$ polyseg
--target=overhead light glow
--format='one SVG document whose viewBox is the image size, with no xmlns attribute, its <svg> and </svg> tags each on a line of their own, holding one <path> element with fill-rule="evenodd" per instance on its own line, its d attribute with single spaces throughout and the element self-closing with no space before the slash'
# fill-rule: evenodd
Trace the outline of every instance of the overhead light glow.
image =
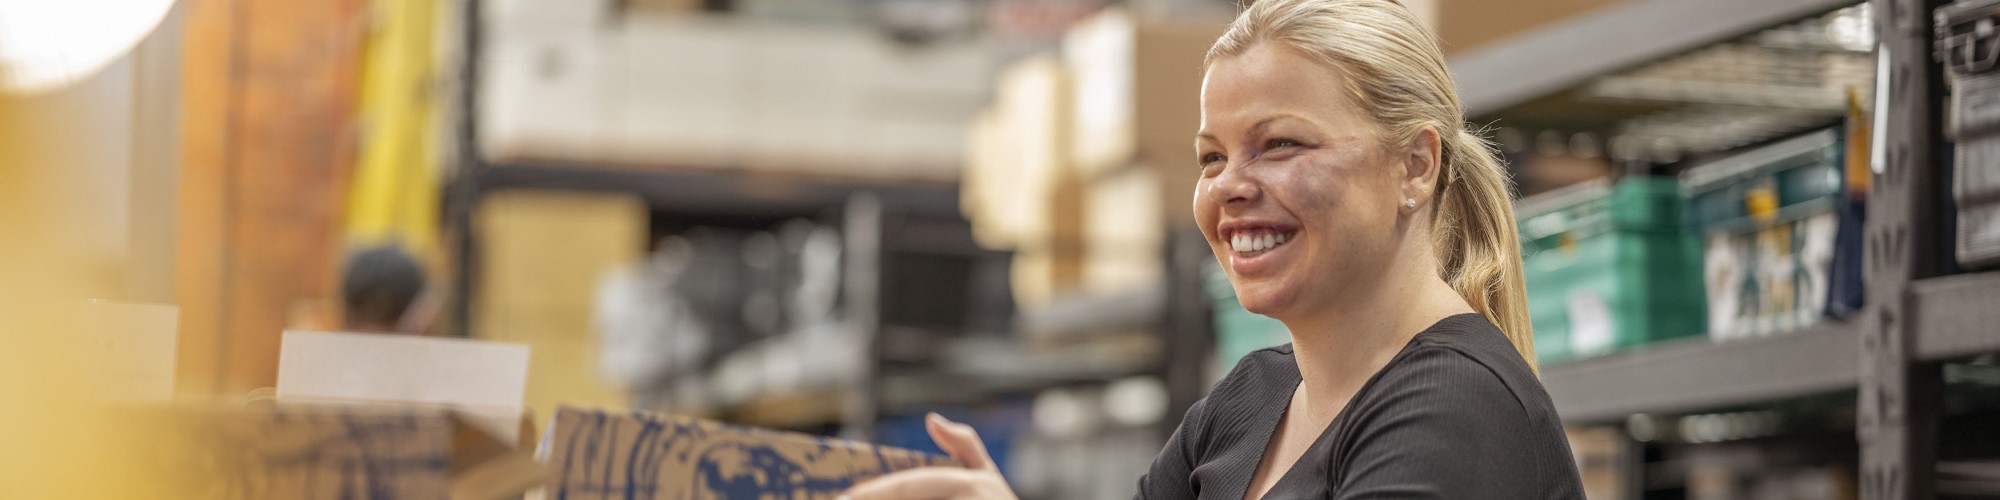
<svg viewBox="0 0 2000 500">
<path fill-rule="evenodd" d="M 174 4 L 174 0 L 0 0 L 0 92 L 33 93 L 64 87 L 92 76 L 128 52 L 156 28 Z"/>
</svg>

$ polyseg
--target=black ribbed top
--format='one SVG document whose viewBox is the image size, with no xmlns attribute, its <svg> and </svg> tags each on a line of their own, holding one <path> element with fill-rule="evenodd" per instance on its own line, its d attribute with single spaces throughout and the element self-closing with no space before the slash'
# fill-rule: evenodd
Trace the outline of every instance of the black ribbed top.
<svg viewBox="0 0 2000 500">
<path fill-rule="evenodd" d="M 1552 403 L 1534 374 L 1498 329 L 1475 313 L 1448 317 L 1415 336 L 1386 366 L 1365 383 L 1317 440 L 1264 497 L 1275 499 L 1312 498 L 1583 499 L 1578 471 Z M 1190 410 L 1139 484 L 1139 499 L 1241 499 L 1301 378 L 1289 344 L 1252 352 Z"/>
</svg>

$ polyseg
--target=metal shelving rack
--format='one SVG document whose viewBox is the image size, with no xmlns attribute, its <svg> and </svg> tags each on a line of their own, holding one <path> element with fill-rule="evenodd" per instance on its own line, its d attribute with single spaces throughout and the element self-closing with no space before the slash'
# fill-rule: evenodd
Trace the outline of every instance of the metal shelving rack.
<svg viewBox="0 0 2000 500">
<path fill-rule="evenodd" d="M 1618 423 L 1629 415 L 1727 407 L 1855 388 L 1862 377 L 1857 363 L 1827 363 L 1828 360 L 1859 360 L 1860 344 L 1857 324 L 1833 322 L 1782 335 L 1717 343 L 1705 338 L 1691 338 L 1645 346 L 1642 350 L 1545 366 L 1542 380 L 1564 419 L 1573 423 Z"/>
<path fill-rule="evenodd" d="M 478 286 L 477 264 L 480 258 L 477 218 L 482 198 L 497 192 L 518 189 L 554 190 L 629 194 L 643 199 L 653 214 L 685 215 L 693 218 L 754 221 L 835 216 L 844 233 L 842 311 L 871 354 L 854 387 L 834 394 L 796 394 L 777 399 L 803 401 L 818 414 L 821 406 L 837 406 L 836 417 L 823 417 L 844 425 L 848 438 L 865 440 L 885 405 L 884 380 L 900 370 L 883 359 L 884 342 L 893 342 L 910 328 L 884 324 L 889 311 L 890 279 L 903 270 L 891 254 L 982 255 L 990 252 L 978 247 L 960 213 L 956 185 L 877 182 L 820 177 L 738 173 L 698 166 L 581 164 L 561 161 L 493 162 L 481 155 L 478 140 L 478 93 L 485 40 L 481 0 L 463 0 L 457 13 L 459 48 L 454 118 L 455 166 L 444 189 L 442 213 L 452 259 L 455 296 L 450 299 L 446 314 L 452 333 L 464 337 L 478 327 L 470 312 Z"/>
<path fill-rule="evenodd" d="M 1168 336 L 1160 359 L 1138 366 L 1049 368 L 1045 359 L 1019 369 L 968 373 L 909 363 L 906 350 L 932 348 L 938 339 L 907 326 L 888 324 L 893 278 L 906 272 L 892 256 L 899 253 L 967 255 L 995 253 L 978 247 L 961 215 L 956 185 L 881 183 L 832 178 L 735 173 L 711 168 L 581 164 L 559 161 L 495 162 L 481 156 L 477 138 L 478 86 L 485 35 L 481 21 L 483 0 L 464 0 L 458 13 L 460 54 L 454 127 L 456 166 L 445 189 L 443 213 L 453 265 L 453 296 L 446 312 L 454 332 L 462 337 L 478 327 L 470 312 L 477 288 L 478 236 L 477 215 L 482 197 L 505 190 L 526 189 L 632 194 L 644 200 L 654 214 L 689 214 L 700 217 L 777 220 L 838 214 L 844 240 L 843 310 L 850 324 L 863 335 L 871 358 L 854 387 L 831 394 L 793 394 L 770 406 L 785 408 L 756 414 L 797 413 L 802 406 L 819 415 L 835 407 L 846 438 L 864 440 L 882 413 L 900 410 L 898 400 L 952 403 L 983 394 L 1013 392 L 1154 373 L 1170 381 L 1172 415 L 1179 415 L 1206 387 L 1201 363 L 1211 336 L 1199 282 L 1170 285 L 1163 292 L 1100 298 L 1047 319 L 1055 329 L 1089 330 L 1112 326 L 1191 332 Z M 1163 309 L 1160 304 L 1170 298 L 1201 307 L 1193 312 Z M 1204 244 L 1197 258 L 1208 258 Z M 1188 261 L 1187 252 L 1172 254 Z"/>
<path fill-rule="evenodd" d="M 1877 144 L 1887 162 L 1872 182 L 1864 234 L 1864 267 L 1867 304 L 1855 321 L 1826 323 L 1791 334 L 1724 342 L 1694 339 L 1651 345 L 1642 350 L 1544 367 L 1544 382 L 1565 419 L 1575 423 L 1612 423 L 1634 414 L 1697 412 L 1846 390 L 1857 391 L 1855 437 L 1860 448 L 1859 493 L 1865 499 L 1923 499 L 1937 497 L 1937 473 L 1945 391 L 1942 365 L 1947 361 L 2000 353 L 2000 271 L 1946 276 L 1938 197 L 1944 194 L 1938 159 L 1950 151 L 1942 148 L 1942 68 L 1933 55 L 1933 11 L 1941 0 L 1872 0 L 1876 38 L 1888 58 L 1886 98 Z M 1470 114 L 1482 115 L 1572 88 L 1594 77 L 1856 3 L 1850 0 L 1680 0 L 1627 2 L 1452 60 Z"/>
</svg>

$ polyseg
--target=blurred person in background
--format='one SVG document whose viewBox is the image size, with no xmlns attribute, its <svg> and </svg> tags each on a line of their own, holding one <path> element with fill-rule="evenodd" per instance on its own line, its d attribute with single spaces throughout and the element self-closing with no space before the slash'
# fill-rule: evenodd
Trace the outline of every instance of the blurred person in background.
<svg viewBox="0 0 2000 500">
<path fill-rule="evenodd" d="M 1535 372 L 1520 252 L 1505 170 L 1486 141 L 1468 128 L 1435 34 L 1393 0 L 1262 0 L 1247 7 L 1209 51 L 1201 101 L 1202 128 L 1195 143 L 1200 177 L 1192 200 L 1196 219 L 1245 309 L 1285 322 L 1293 343 L 1253 352 L 1194 405 L 1138 485 L 1137 498 L 1481 498 L 1514 499 L 1583 498 L 1580 481 L 1558 417 Z M 932 416 L 926 426 L 936 442 L 964 467 L 918 469 L 885 476 L 849 491 L 852 500 L 1012 498 L 1012 493 L 970 427 Z"/>
<path fill-rule="evenodd" d="M 423 334 L 434 309 L 425 298 L 425 277 L 422 268 L 412 256 L 392 244 L 364 248 L 352 253 L 345 263 L 341 287 L 343 330 L 359 332 Z"/>
</svg>

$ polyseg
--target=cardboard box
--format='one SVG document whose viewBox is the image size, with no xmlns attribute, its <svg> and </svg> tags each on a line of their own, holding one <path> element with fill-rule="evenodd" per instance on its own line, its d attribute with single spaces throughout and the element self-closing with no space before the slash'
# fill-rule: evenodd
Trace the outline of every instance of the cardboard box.
<svg viewBox="0 0 2000 500">
<path fill-rule="evenodd" d="M 1577 464 L 1587 498 L 1621 498 L 1624 493 L 1626 464 L 1632 451 L 1627 448 L 1635 445 L 1620 427 L 1566 427 L 1565 431 Z"/>
<path fill-rule="evenodd" d="M 250 499 L 331 499 L 366 498 L 478 500 L 517 497 L 549 477 L 528 452 L 510 447 L 457 413 L 435 408 L 313 407 L 254 407 L 241 409 L 149 410 L 134 422 L 154 429 L 146 444 L 132 448 L 142 453 L 139 474 L 170 479 L 156 491 L 163 498 Z"/>
<path fill-rule="evenodd" d="M 1429 8 L 1434 29 L 1442 43 L 1442 49 L 1448 56 L 1454 55 L 1546 26 L 1558 23 L 1603 7 L 1621 3 L 1627 0 L 1546 0 L 1534 2 L 1497 2 L 1486 0 L 1437 0 Z"/>
<path fill-rule="evenodd" d="M 977 130 L 969 145 L 961 197 L 965 214 L 972 221 L 975 240 L 986 248 L 1004 249 L 1045 244 L 1065 213 L 1052 206 L 1061 177 L 1070 172 L 1068 120 L 1070 102 L 1068 76 L 1059 60 L 1050 56 L 1035 56 L 1013 63 L 1002 70 L 993 107 L 972 123 Z"/>
<path fill-rule="evenodd" d="M 1204 57 L 1215 39 L 1226 29 L 1227 19 L 1200 21 L 1147 19 L 1113 7 L 1079 23 L 1065 37 L 1062 49 L 1065 68 L 1074 74 L 1073 87 L 1076 103 L 1068 119 L 1073 148 L 1068 157 L 1090 182 L 1110 172 L 1134 165 L 1157 172 L 1158 201 L 1152 206 L 1166 222 L 1188 222 L 1193 218 L 1186 201 L 1198 176 L 1192 147 L 1200 126 L 1199 101 Z"/>
<path fill-rule="evenodd" d="M 609 273 L 645 258 L 648 243 L 646 203 L 636 196 L 621 194 L 515 190 L 486 196 L 477 221 L 481 252 L 473 304 L 474 338 L 531 345 L 535 357 L 526 382 L 525 405 L 541 416 L 551 415 L 560 402 L 613 406 L 629 404 L 625 389 L 600 376 L 599 343 L 592 319 L 600 280 Z"/>
<path fill-rule="evenodd" d="M 890 472 L 916 467 L 953 465 L 944 457 L 905 450 L 800 434 L 753 429 L 665 415 L 585 409 L 565 406 L 556 411 L 537 456 L 556 474 L 544 493 L 547 498 L 581 499 L 747 499 L 780 498 L 832 499 L 860 481 Z"/>
<path fill-rule="evenodd" d="M 1091 184 L 1085 196 L 1084 257 L 1081 288 L 1084 293 L 1104 295 L 1164 284 L 1166 223 L 1160 213 L 1148 207 L 1162 206 L 1159 172 L 1143 168 L 1128 168 L 1102 174 Z"/>
</svg>

